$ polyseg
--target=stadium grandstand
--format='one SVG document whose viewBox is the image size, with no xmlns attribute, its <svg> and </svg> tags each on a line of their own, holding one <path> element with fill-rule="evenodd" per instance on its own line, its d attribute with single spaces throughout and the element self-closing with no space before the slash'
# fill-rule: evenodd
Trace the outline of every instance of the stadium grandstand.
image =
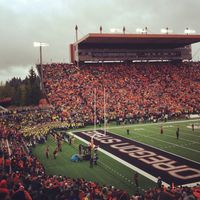
<svg viewBox="0 0 200 200">
<path fill-rule="evenodd" d="M 71 59 L 72 64 L 51 64 L 43 65 L 44 71 L 43 81 L 46 95 L 51 104 L 59 108 L 62 116 L 72 121 L 78 121 L 90 124 L 94 122 L 94 88 L 98 89 L 96 95 L 98 100 L 97 104 L 97 116 L 98 120 L 102 121 L 104 117 L 104 98 L 106 92 L 106 102 L 107 116 L 108 120 L 115 120 L 118 118 L 138 120 L 142 118 L 146 120 L 154 118 L 174 117 L 182 115 L 199 113 L 199 79 L 200 75 L 199 68 L 199 63 L 191 62 L 191 44 L 200 41 L 200 35 L 180 35 L 160 34 L 156 35 L 142 34 L 101 34 L 89 34 L 79 40 L 75 43 L 70 45 Z"/>
<path fill-rule="evenodd" d="M 70 53 L 71 63 L 61 63 L 41 64 L 37 66 L 41 80 L 43 92 L 46 97 L 42 104 L 50 104 L 45 107 L 31 107 L 0 111 L 0 199 L 22 199 L 28 200 L 45 199 L 52 200 L 79 199 L 140 200 L 182 200 L 192 199 L 196 200 L 200 198 L 200 151 L 199 147 L 200 127 L 200 63 L 192 61 L 192 52 L 191 45 L 200 41 L 200 35 L 150 34 L 106 34 L 100 33 L 91 33 L 70 45 Z M 75 163 L 67 160 L 72 153 L 79 156 L 82 161 Z M 88 150 L 90 157 L 87 165 L 82 154 L 82 146 Z"/>
<path fill-rule="evenodd" d="M 191 44 L 199 42 L 200 38 L 199 35 L 191 35 L 157 34 L 125 34 L 90 33 L 75 43 L 70 45 L 70 57 L 72 63 L 91 62 L 97 62 L 116 61 L 120 62 L 147 61 L 181 61 L 185 60 L 189 61 L 192 57 L 191 52 Z"/>
</svg>

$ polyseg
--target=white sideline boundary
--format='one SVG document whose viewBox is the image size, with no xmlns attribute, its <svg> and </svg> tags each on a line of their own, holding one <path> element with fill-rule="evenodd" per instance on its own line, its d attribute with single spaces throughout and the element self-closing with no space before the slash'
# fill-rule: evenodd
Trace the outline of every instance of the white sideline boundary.
<svg viewBox="0 0 200 200">
<path fill-rule="evenodd" d="M 179 145 L 169 142 L 163 140 L 153 137 L 145 135 L 142 135 L 142 137 L 150 138 L 151 139 L 165 143 L 169 144 L 173 146 L 179 147 L 180 148 L 185 149 L 198 153 L 200 153 L 200 151 L 198 150 L 192 149 L 188 147 L 186 147 Z M 133 133 L 140 136 L 141 136 L 141 135 L 137 133 Z M 119 134 L 113 133 L 114 134 L 118 135 Z"/>
<path fill-rule="evenodd" d="M 187 122 L 198 121 L 200 122 L 200 119 L 194 119 L 190 120 L 175 121 L 167 122 L 152 123 L 142 124 L 135 124 L 122 126 L 118 125 L 120 126 L 107 127 L 106 130 L 118 129 L 123 128 L 128 128 L 136 126 L 148 126 L 157 125 L 155 124 L 159 125 L 163 125 L 163 123 L 168 124 L 172 124 L 183 123 Z M 169 144 L 175 146 L 185 149 L 196 152 L 196 153 L 200 153 L 200 151 L 186 147 L 182 146 L 169 142 L 154 138 L 154 137 L 143 135 L 145 137 L 149 138 Z M 85 131 L 94 130 L 91 128 L 90 130 L 90 128 L 88 129 L 80 129 L 72 131 L 73 132 L 81 131 Z M 122 137 L 124 136 L 118 135 L 120 134 L 113 133 Z M 99 128 L 99 130 L 104 130 L 103 128 Z M 154 148 L 156 148 L 150 145 L 148 145 Z M 145 143 L 139 142 L 143 144 Z M 135 134 L 139 135 L 138 133 Z M 200 136 L 196 136 L 199 137 L 200 137 Z M 158 149 L 161 150 L 163 149 Z M 146 143 L 145 145 L 147 145 Z M 175 153 L 174 155 L 176 155 Z"/>
<path fill-rule="evenodd" d="M 6 143 L 8 148 L 8 152 L 9 156 L 11 155 L 10 144 L 9 146 L 8 139 L 6 139 Z"/>
<path fill-rule="evenodd" d="M 154 182 L 157 182 L 157 177 L 155 177 L 148 173 L 136 167 L 125 161 L 110 153 L 101 148 L 97 148 L 100 149 L 98 150 L 110 157 L 126 166 L 131 169 L 141 174 Z M 67 132 L 71 135 L 83 142 L 87 144 L 88 144 L 90 143 L 86 140 L 74 134 L 72 133 L 74 132 Z M 170 185 L 163 181 L 161 182 L 167 187 Z"/>
<path fill-rule="evenodd" d="M 200 164 L 200 162 L 195 161 L 185 157 L 178 155 L 174 153 L 170 152 L 167 151 L 153 146 L 139 141 L 136 141 L 137 142 L 146 146 L 148 146 L 156 149 L 160 151 L 162 151 L 169 154 L 173 155 L 177 157 L 179 157 L 183 159 L 190 160 L 188 161 L 194 162 L 198 164 Z M 127 138 L 124 136 L 120 135 L 116 133 L 112 133 L 111 131 L 112 134 L 117 135 L 126 139 L 127 139 L 131 140 L 135 142 L 135 140 L 134 140 L 131 138 Z M 72 134 L 73 134 L 74 137 L 73 131 L 74 132 L 83 132 L 81 131 L 77 131 L 79 130 L 75 131 L 76 130 L 69 132 Z M 89 130 L 84 130 L 87 131 L 92 131 L 88 129 Z"/>
<path fill-rule="evenodd" d="M 139 141 L 136 141 L 131 138 L 127 138 L 124 136 L 120 135 L 116 133 L 112 133 L 111 131 L 112 134 L 120 136 L 127 139 L 131 140 L 135 142 L 137 142 L 146 146 L 148 146 L 154 148 L 158 150 L 163 151 L 167 153 L 181 158 L 184 159 L 194 162 L 198 164 L 200 164 L 200 162 L 195 161 L 185 157 L 178 155 L 174 153 L 169 152 L 159 148 L 153 146 Z M 74 132 L 76 132 L 75 130 Z"/>
<path fill-rule="evenodd" d="M 2 106 L 0 106 L 0 109 L 4 110 L 3 111 L 8 111 L 8 109 L 7 109 Z M 1 111 L 0 111 L 0 112 L 1 112 Z"/>
<path fill-rule="evenodd" d="M 11 155 L 11 151 L 9 143 L 7 138 L 6 140 L 6 142 L 8 149 L 8 153 L 10 157 Z M 11 168 L 11 164 L 10 166 L 9 170 L 10 174 L 12 170 Z"/>
<path fill-rule="evenodd" d="M 176 121 L 162 122 L 152 123 L 148 123 L 144 124 L 146 123 L 138 124 L 126 125 L 122 125 L 110 127 L 105 128 L 107 129 L 113 129 L 124 128 L 129 127 L 129 128 L 133 126 L 149 126 L 156 125 L 171 124 L 175 124 L 189 122 L 199 121 L 200 123 L 200 119 L 193 119 L 191 120 L 184 120 Z"/>
<path fill-rule="evenodd" d="M 137 142 L 142 144 L 156 149 L 167 153 L 173 155 L 177 157 L 181 157 L 180 158 L 188 160 L 194 162 L 198 164 L 200 164 L 199 162 L 192 160 L 188 158 L 186 158 L 182 156 L 169 152 L 166 151 L 162 149 L 160 149 L 156 147 L 152 146 L 148 144 L 142 143 L 144 142 L 137 141 Z M 183 185 L 182 186 L 194 187 L 195 186 L 198 184 L 200 184 L 200 180 L 199 182 L 196 182 Z M 114 133 L 111 132 L 111 133 L 122 137 L 127 139 L 127 138 L 123 136 L 118 134 Z M 130 140 L 135 141 L 132 139 L 128 138 Z M 147 177 L 149 176 L 143 175 Z M 151 176 L 153 175 L 148 174 Z M 138 173 L 140 172 L 138 171 L 137 171 Z M 169 186 L 167 183 L 166 184 Z M 124 162 L 126 162 L 125 160 Z M 137 168 L 136 166 L 135 168 Z M 142 169 L 141 171 L 143 171 Z M 144 173 L 146 173 L 145 171 Z"/>
<path fill-rule="evenodd" d="M 182 138 L 181 137 L 181 141 L 185 141 L 195 144 L 200 144 L 200 142 L 198 142 L 186 139 Z M 176 137 L 171 135 L 164 134 L 165 137 L 168 137 L 176 139 Z M 159 134 L 153 134 L 155 135 L 150 135 L 152 136 L 156 136 Z M 183 134 L 185 134 L 184 132 Z"/>
<path fill-rule="evenodd" d="M 129 128 L 137 126 L 142 126 L 140 127 L 147 126 L 161 125 L 168 124 L 175 124 L 189 122 L 198 122 L 196 121 L 200 122 L 200 119 L 190 119 L 192 120 L 188 120 L 172 121 L 165 122 L 149 123 L 142 123 L 127 125 L 118 125 L 107 127 L 106 126 L 106 130 L 113 129 Z M 82 128 L 84 129 L 79 128 L 81 129 L 77 129 L 77 131 L 81 130 L 82 131 L 86 131 L 93 130 L 93 127 L 86 129 Z M 99 127 L 99 129 L 103 130 L 103 128 Z"/>
<path fill-rule="evenodd" d="M 121 163 L 127 167 L 139 173 L 156 183 L 157 181 L 157 177 L 153 176 L 150 174 L 142 170 L 137 167 L 136 167 L 125 161 L 110 153 L 101 148 L 98 148 L 101 152 L 117 161 Z M 160 150 L 173 155 L 181 158 L 186 159 L 190 161 L 195 162 L 195 163 L 200 164 L 200 163 L 189 159 L 166 151 L 152 146 L 150 145 L 144 144 L 146 143 L 138 142 L 144 145 L 149 146 L 156 149 Z M 89 144 L 90 143 L 86 140 L 72 133 L 78 131 L 74 131 L 72 132 L 67 132 L 71 135 L 83 142 L 87 144 Z M 195 185 L 200 184 L 200 180 L 199 182 L 190 183 L 182 185 L 180 186 L 185 186 L 192 187 L 197 186 Z M 163 181 L 162 182 L 164 186 L 169 187 L 170 185 Z M 124 138 L 126 138 L 126 137 L 119 135 L 120 136 Z M 85 130 L 88 131 L 90 130 Z M 118 135 L 117 133 L 116 135 Z M 130 140 L 132 140 L 131 138 Z"/>
</svg>

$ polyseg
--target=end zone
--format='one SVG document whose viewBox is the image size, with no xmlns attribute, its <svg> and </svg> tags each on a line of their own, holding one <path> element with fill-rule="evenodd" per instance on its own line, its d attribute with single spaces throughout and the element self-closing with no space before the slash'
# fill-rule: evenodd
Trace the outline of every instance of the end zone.
<svg viewBox="0 0 200 200">
<path fill-rule="evenodd" d="M 105 136 L 103 130 L 99 130 L 97 131 L 91 131 L 73 132 L 73 134 L 83 141 L 91 142 L 90 141 L 93 136 L 95 144 L 99 145 L 102 152 L 104 153 L 132 169 L 142 174 L 156 183 L 158 176 L 161 176 L 166 185 L 170 185 L 173 181 L 177 185 L 188 185 L 200 183 L 200 164 L 192 161 L 158 149 L 149 146 L 127 138 L 107 132 Z"/>
</svg>

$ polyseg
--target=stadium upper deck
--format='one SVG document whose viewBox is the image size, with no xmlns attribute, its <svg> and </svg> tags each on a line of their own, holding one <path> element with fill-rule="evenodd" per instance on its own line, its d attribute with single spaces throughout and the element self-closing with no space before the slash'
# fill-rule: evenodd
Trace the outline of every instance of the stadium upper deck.
<svg viewBox="0 0 200 200">
<path fill-rule="evenodd" d="M 148 60 L 177 60 L 175 61 L 190 60 L 192 57 L 191 48 L 191 44 L 195 43 L 200 42 L 200 35 L 191 35 L 169 34 L 114 34 L 90 33 L 79 40 L 75 43 L 70 45 L 71 61 L 72 63 L 77 62 L 85 62 L 90 61 L 94 62 L 105 61 L 128 61 L 141 60 L 139 61 Z"/>
</svg>

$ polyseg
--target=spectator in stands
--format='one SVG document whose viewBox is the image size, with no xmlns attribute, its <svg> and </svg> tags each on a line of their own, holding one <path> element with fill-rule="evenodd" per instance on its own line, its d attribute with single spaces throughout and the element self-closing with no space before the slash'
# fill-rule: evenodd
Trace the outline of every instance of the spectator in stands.
<svg viewBox="0 0 200 200">
<path fill-rule="evenodd" d="M 169 117 L 177 117 L 183 114 L 200 113 L 200 82 L 199 84 L 200 70 L 199 63 L 182 64 L 176 65 L 168 63 L 158 64 L 152 63 L 142 64 L 132 64 L 128 66 L 121 64 L 92 65 L 81 67 L 65 64 L 48 64 L 44 66 L 44 82 L 45 88 L 49 101 L 55 107 L 45 110 L 38 108 L 30 108 L 5 112 L 0 114 L 0 137 L 1 141 L 0 154 L 0 199 L 34 199 L 60 199 L 58 200 L 86 198 L 95 199 L 129 199 L 128 194 L 124 191 L 108 186 L 102 187 L 93 182 L 88 182 L 82 179 L 71 179 L 67 177 L 53 176 L 48 176 L 45 172 L 44 168 L 40 162 L 31 154 L 31 147 L 42 141 L 46 141 L 49 128 L 49 124 L 34 135 L 26 138 L 18 130 L 30 127 L 31 131 L 35 125 L 56 122 L 65 122 L 70 127 L 76 128 L 78 124 L 94 123 L 94 110 L 93 105 L 94 101 L 93 88 L 97 88 L 97 119 L 103 122 L 104 116 L 104 87 L 106 91 L 106 116 L 108 121 L 118 119 L 120 124 L 125 119 L 131 119 L 135 122 L 152 120 L 164 119 L 166 115 Z M 144 194 L 145 200 L 158 199 L 194 199 L 197 192 L 188 187 L 184 187 L 170 188 L 166 189 L 162 187 L 162 180 L 158 179 L 157 188 L 147 190 Z M 138 193 L 130 198 L 133 199 L 138 199 L 143 197 Z M 8 149 L 6 139 L 10 145 Z"/>
<path fill-rule="evenodd" d="M 146 64 L 142 63 L 140 64 L 124 65 L 120 64 L 88 65 L 81 67 L 65 64 L 59 64 L 45 65 L 44 70 L 44 79 L 45 89 L 50 102 L 57 108 L 59 108 L 59 116 L 71 123 L 81 121 L 87 123 L 93 123 L 93 101 L 94 103 L 93 92 L 94 88 L 98 88 L 97 93 L 97 120 L 102 121 L 104 117 L 104 87 L 106 90 L 107 118 L 110 120 L 131 118 L 135 120 L 141 119 L 145 121 L 149 120 L 152 116 L 157 119 L 161 118 L 164 120 L 166 115 L 170 117 L 191 113 L 200 113 L 199 102 L 199 93 L 200 85 L 197 80 L 200 75 L 200 69 L 198 65 L 194 63 L 177 65 L 166 63 L 152 63 Z"/>
</svg>

